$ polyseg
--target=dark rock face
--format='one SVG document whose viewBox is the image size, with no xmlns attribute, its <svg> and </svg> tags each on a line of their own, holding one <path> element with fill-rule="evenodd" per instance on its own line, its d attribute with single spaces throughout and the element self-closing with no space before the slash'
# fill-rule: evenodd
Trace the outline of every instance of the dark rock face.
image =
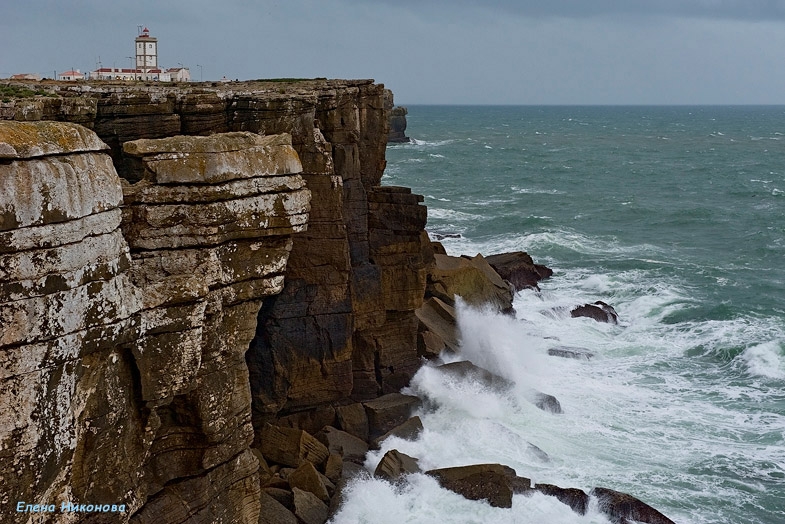
<svg viewBox="0 0 785 524">
<path fill-rule="evenodd" d="M 601 301 L 597 301 L 592 304 L 586 304 L 573 308 L 570 313 L 573 318 L 584 317 L 591 318 L 599 322 L 618 324 L 618 315 L 613 307 Z"/>
<path fill-rule="evenodd" d="M 535 264 L 533 260 L 527 253 L 519 251 L 487 256 L 486 260 L 501 277 L 511 283 L 517 291 L 528 288 L 539 289 L 538 282 L 551 276 L 554 272 L 549 268 L 540 264 Z"/>
<path fill-rule="evenodd" d="M 636 498 L 630 495 L 606 488 L 597 487 L 592 490 L 591 495 L 597 499 L 600 510 L 607 514 L 615 524 L 625 524 L 632 521 L 653 524 L 675 524 L 671 520 L 655 509 Z"/>
</svg>

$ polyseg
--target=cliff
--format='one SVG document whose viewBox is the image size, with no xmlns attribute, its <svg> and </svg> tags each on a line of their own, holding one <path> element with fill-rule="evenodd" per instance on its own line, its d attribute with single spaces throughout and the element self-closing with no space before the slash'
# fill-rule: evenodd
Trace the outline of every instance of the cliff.
<svg viewBox="0 0 785 524">
<path fill-rule="evenodd" d="M 315 80 L 292 82 L 247 82 L 182 87 L 116 83 L 96 84 L 43 83 L 35 87 L 49 94 L 0 102 L 0 483 L 0 518 L 3 522 L 260 523 L 323 523 L 340 503 L 341 486 L 363 463 L 366 451 L 390 434 L 410 438 L 423 429 L 419 417 L 409 417 L 421 400 L 400 393 L 424 359 L 458 348 L 460 339 L 455 320 L 455 298 L 510 314 L 514 290 L 534 286 L 551 272 L 523 253 L 452 258 L 425 233 L 426 209 L 408 188 L 381 186 L 393 98 L 372 81 Z M 502 465 L 430 471 L 449 489 L 507 507 L 514 493 L 531 493 L 530 483 Z M 642 514 L 627 495 L 607 490 L 596 496 L 618 520 Z M 384 462 L 383 477 L 414 470 L 413 458 L 397 456 Z M 471 374 L 501 383 L 506 381 L 468 363 L 441 367 L 460 376 Z M 558 497 L 565 491 L 552 485 L 546 493 Z"/>
<path fill-rule="evenodd" d="M 14 512 L 17 503 L 55 505 L 61 522 L 257 522 L 262 482 L 272 452 L 258 453 L 270 440 L 267 423 L 315 431 L 351 412 L 355 401 L 371 399 L 404 385 L 419 365 L 416 310 L 422 305 L 432 248 L 424 231 L 427 211 L 407 188 L 380 187 L 388 126 L 382 86 L 369 81 L 324 81 L 289 83 L 235 83 L 200 89 L 150 86 L 52 84 L 53 96 L 5 101 L 0 108 L 0 136 L 0 358 L 3 362 L 0 389 L 0 474 L 4 487 L 0 501 L 5 522 L 31 522 L 41 516 Z M 124 506 L 125 513 L 96 511 L 59 513 L 63 503 Z"/>
</svg>

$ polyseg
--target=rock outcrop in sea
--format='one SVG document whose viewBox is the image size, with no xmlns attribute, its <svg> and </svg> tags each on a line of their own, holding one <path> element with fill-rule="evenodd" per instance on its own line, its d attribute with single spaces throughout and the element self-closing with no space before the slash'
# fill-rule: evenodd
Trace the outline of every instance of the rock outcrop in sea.
<svg viewBox="0 0 785 524">
<path fill-rule="evenodd" d="M 455 321 L 455 299 L 511 313 L 514 286 L 500 277 L 484 257 L 451 257 L 427 236 L 424 200 L 406 188 L 381 185 L 389 123 L 383 87 L 370 81 L 319 80 L 285 83 L 243 82 L 196 88 L 132 84 L 47 84 L 53 95 L 0 103 L 0 481 L 0 520 L 10 523 L 52 519 L 64 522 L 203 523 L 322 522 L 340 506 L 342 485 L 362 468 L 365 453 L 391 435 L 413 439 L 422 429 L 422 420 L 412 415 L 421 400 L 400 392 L 425 360 L 459 348 L 460 334 Z M 530 287 L 548 272 L 520 253 L 510 259 Z M 416 460 L 393 455 L 381 470 L 390 478 L 416 471 Z M 501 500 L 528 487 L 506 474 L 500 476 Z M 443 481 L 484 499 L 472 478 Z"/>
</svg>

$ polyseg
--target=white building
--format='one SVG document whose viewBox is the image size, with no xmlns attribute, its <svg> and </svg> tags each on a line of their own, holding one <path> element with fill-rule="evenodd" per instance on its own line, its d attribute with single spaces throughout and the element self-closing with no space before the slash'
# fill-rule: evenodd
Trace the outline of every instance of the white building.
<svg viewBox="0 0 785 524">
<path fill-rule="evenodd" d="M 169 82 L 191 82 L 190 70 L 185 67 L 163 69 L 158 66 L 158 55 L 157 38 L 150 36 L 149 31 L 146 26 L 135 39 L 135 68 L 99 68 L 87 74 L 87 78 L 94 80 L 135 80 Z"/>
<path fill-rule="evenodd" d="M 57 78 L 58 80 L 69 81 L 74 81 L 81 80 L 85 79 L 85 75 L 80 72 L 78 68 L 75 70 L 71 70 L 60 73 Z"/>
</svg>

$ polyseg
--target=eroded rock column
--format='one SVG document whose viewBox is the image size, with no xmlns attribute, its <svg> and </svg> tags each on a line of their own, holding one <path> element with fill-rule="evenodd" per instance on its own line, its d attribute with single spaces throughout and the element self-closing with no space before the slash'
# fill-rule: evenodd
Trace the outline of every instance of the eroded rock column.
<svg viewBox="0 0 785 524">
<path fill-rule="evenodd" d="M 133 511 L 144 495 L 136 471 L 144 459 L 147 438 L 145 414 L 140 410 L 133 392 L 134 362 L 128 347 L 138 334 L 137 312 L 141 306 L 140 294 L 129 279 L 130 256 L 120 230 L 122 189 L 105 145 L 94 133 L 78 125 L 50 122 L 20 123 L 0 121 L 0 485 L 0 515 L 20 502 L 57 505 L 73 501 L 127 505 Z M 2 522 L 24 522 L 29 515 L 12 513 L 2 515 Z M 62 523 L 76 520 L 79 515 L 60 515 Z"/>
<path fill-rule="evenodd" d="M 132 251 L 132 279 L 143 291 L 141 322 L 143 334 L 133 352 L 140 369 L 142 401 L 157 413 L 159 426 L 147 470 L 154 483 L 149 503 L 134 517 L 133 522 L 255 522 L 259 511 L 258 462 L 248 448 L 252 440 L 250 385 L 244 356 L 255 332 L 257 315 L 263 299 L 281 291 L 293 233 L 305 231 L 310 209 L 310 193 L 299 173 L 302 167 L 288 135 L 264 137 L 252 133 L 242 132 L 206 137 L 175 137 L 157 140 L 137 140 L 123 146 L 134 184 L 126 184 L 123 229 Z"/>
</svg>

